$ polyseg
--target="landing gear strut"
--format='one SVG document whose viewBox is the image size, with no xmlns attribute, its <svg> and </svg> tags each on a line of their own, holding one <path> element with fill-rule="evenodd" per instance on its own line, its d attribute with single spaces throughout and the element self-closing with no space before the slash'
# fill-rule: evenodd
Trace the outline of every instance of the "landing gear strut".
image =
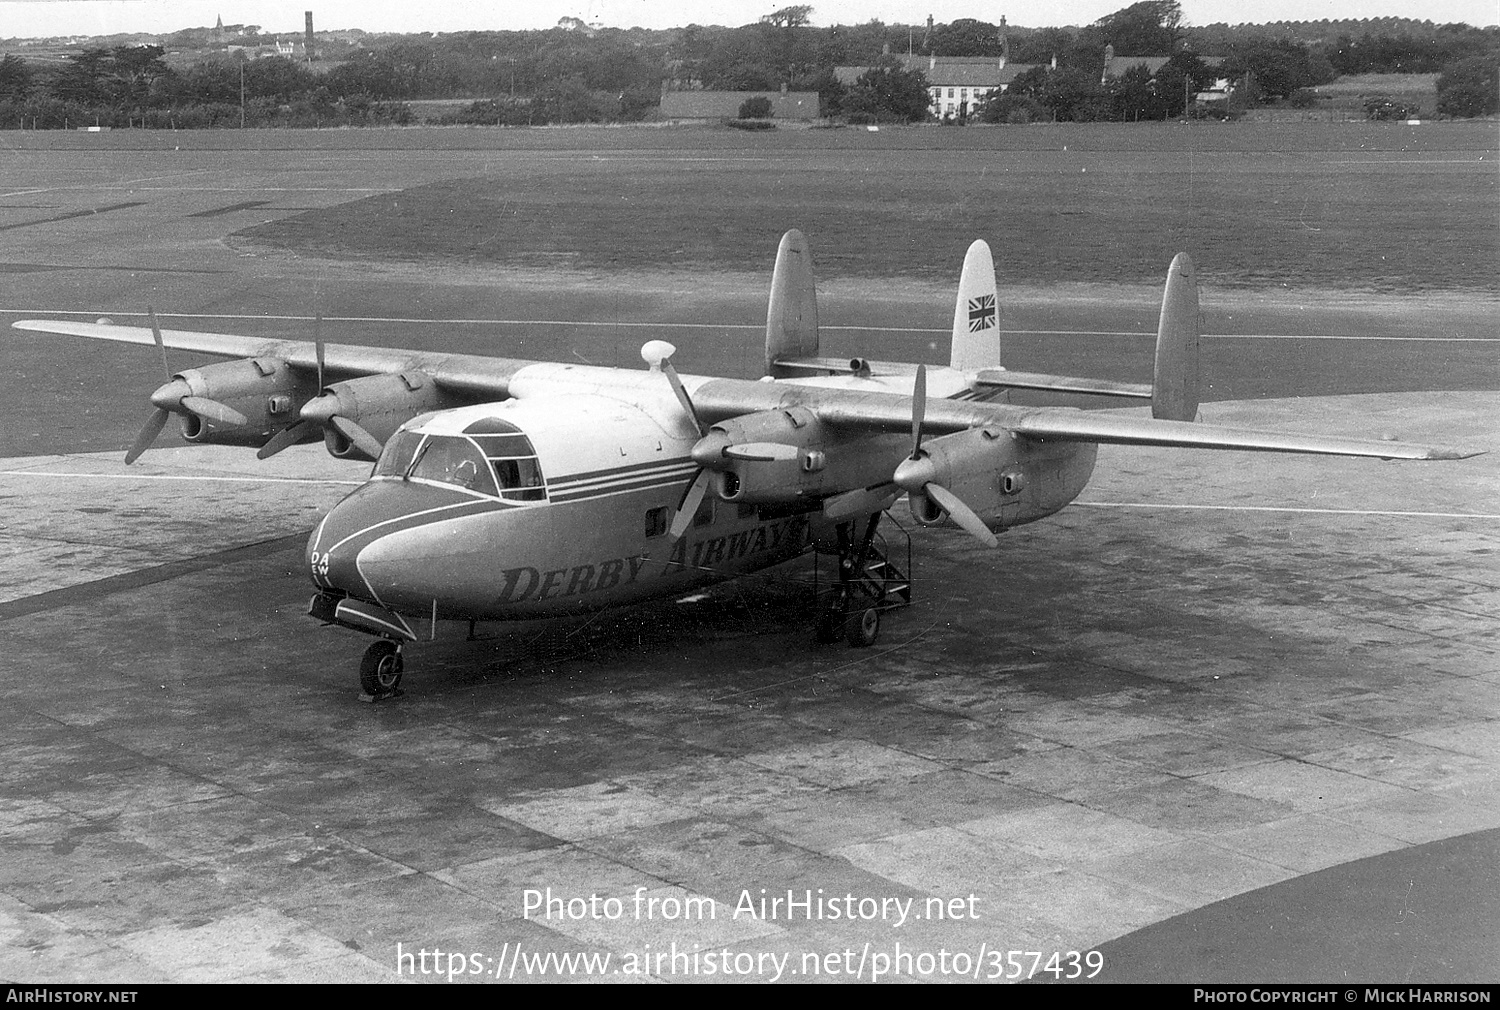
<svg viewBox="0 0 1500 1010">
<path fill-rule="evenodd" d="M 852 647 L 868 647 L 876 641 L 879 633 L 881 612 L 910 604 L 911 580 L 886 557 L 883 540 L 878 541 L 877 532 L 882 512 L 869 517 L 859 535 L 855 537 L 856 521 L 840 523 L 837 528 L 839 583 L 830 592 L 821 612 L 817 626 L 817 641 L 830 644 L 843 636 Z M 908 539 L 908 566 L 910 566 L 910 548 Z"/>
<path fill-rule="evenodd" d="M 360 684 L 363 693 L 360 700 L 374 702 L 404 694 L 399 687 L 402 677 L 404 665 L 401 643 L 388 639 L 380 639 L 370 645 L 362 657 L 359 674 Z"/>
</svg>

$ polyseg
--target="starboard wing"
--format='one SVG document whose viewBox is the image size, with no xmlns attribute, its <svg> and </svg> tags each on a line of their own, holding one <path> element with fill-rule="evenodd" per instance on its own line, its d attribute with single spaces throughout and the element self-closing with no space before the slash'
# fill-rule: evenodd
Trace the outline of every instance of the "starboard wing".
<svg viewBox="0 0 1500 1010">
<path fill-rule="evenodd" d="M 443 387 L 494 400 L 507 398 L 510 378 L 529 361 L 472 355 L 332 343 L 325 345 L 324 367 L 329 374 L 343 378 L 421 370 Z M 282 340 L 217 333 L 162 329 L 163 344 L 170 349 L 196 352 L 227 358 L 279 357 L 292 367 L 311 372 L 318 369 L 317 350 L 313 341 Z M 135 344 L 154 345 L 151 328 L 55 320 L 23 320 L 12 323 L 13 329 Z"/>
</svg>

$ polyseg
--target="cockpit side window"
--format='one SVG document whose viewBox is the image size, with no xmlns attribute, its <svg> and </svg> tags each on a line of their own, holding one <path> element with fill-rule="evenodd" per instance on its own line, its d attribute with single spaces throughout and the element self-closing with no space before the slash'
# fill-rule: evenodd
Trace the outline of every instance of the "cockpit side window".
<svg viewBox="0 0 1500 1010">
<path fill-rule="evenodd" d="M 538 502 L 546 500 L 545 480 L 534 449 L 528 438 L 512 425 L 499 419 L 492 418 L 476 422 L 465 429 L 484 454 L 489 463 L 499 487 L 501 499 L 512 501 Z"/>
</svg>

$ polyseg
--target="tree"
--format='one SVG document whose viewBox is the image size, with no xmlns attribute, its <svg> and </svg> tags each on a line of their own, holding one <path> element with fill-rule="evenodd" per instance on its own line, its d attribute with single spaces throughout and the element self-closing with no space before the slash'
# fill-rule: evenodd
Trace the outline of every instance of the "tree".
<svg viewBox="0 0 1500 1010">
<path fill-rule="evenodd" d="M 1114 85 L 1112 97 L 1113 119 L 1126 122 L 1160 118 L 1158 97 L 1153 87 L 1153 77 L 1146 65 L 1137 65 L 1130 68 Z"/>
<path fill-rule="evenodd" d="M 1439 114 L 1456 117 L 1475 117 L 1492 115 L 1500 110 L 1500 61 L 1493 55 L 1482 55 L 1460 61 L 1446 68 L 1437 81 L 1437 106 Z"/>
<path fill-rule="evenodd" d="M 1269 99 L 1286 98 L 1297 90 L 1318 83 L 1309 64 L 1307 49 L 1295 42 L 1285 39 L 1261 39 L 1241 48 L 1228 60 L 1223 68 L 1227 76 L 1238 77 L 1247 72 L 1252 75 L 1256 86 L 1264 97 Z"/>
<path fill-rule="evenodd" d="M 1191 103 L 1191 96 L 1212 86 L 1217 79 L 1219 72 L 1207 66 L 1195 53 L 1182 49 L 1158 70 L 1153 83 L 1153 89 L 1160 106 L 1160 118 L 1172 118 L 1184 115 Z"/>
<path fill-rule="evenodd" d="M 1173 52 L 1179 39 L 1182 16 L 1181 6 L 1178 0 L 1142 0 L 1133 5 L 1102 18 L 1086 30 L 1099 41 L 1098 49 L 1102 49 L 1103 44 L 1112 44 L 1117 55 L 1168 55 Z"/>
<path fill-rule="evenodd" d="M 973 19 L 957 19 L 949 24 L 936 26 L 929 41 L 931 52 L 945 56 L 987 57 L 1000 55 L 1001 49 L 998 29 L 995 25 Z"/>
<path fill-rule="evenodd" d="M 846 115 L 858 115 L 862 114 L 908 122 L 924 119 L 927 115 L 930 101 L 926 76 L 919 70 L 908 70 L 897 60 L 887 57 L 860 76 L 844 97 L 843 108 Z"/>
<path fill-rule="evenodd" d="M 809 25 L 813 8 L 809 5 L 797 5 L 786 7 L 764 16 L 760 19 L 760 23 L 788 29 Z"/>
<path fill-rule="evenodd" d="M 762 96 L 754 96 L 741 103 L 738 110 L 738 117 L 742 119 L 766 119 L 772 116 L 772 104 L 769 98 Z"/>
<path fill-rule="evenodd" d="M 30 66 L 21 58 L 11 55 L 0 58 L 0 100 L 24 100 L 28 95 L 32 86 L 33 76 Z"/>
</svg>

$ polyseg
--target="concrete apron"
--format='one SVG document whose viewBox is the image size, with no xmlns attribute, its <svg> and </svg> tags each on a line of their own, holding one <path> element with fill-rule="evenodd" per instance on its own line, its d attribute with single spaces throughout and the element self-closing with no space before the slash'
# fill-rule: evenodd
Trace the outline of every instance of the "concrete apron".
<svg viewBox="0 0 1500 1010">
<path fill-rule="evenodd" d="M 408 653 L 405 698 L 359 706 L 352 672 L 365 639 L 303 618 L 302 537 L 350 486 L 368 471 L 309 448 L 260 465 L 244 450 L 156 449 L 127 471 L 117 454 L 0 460 L 7 563 L 0 578 L 5 781 L 0 782 L 0 976 L 21 981 L 438 980 L 464 958 L 461 978 L 509 977 L 512 954 L 609 953 L 608 978 L 725 979 L 684 955 L 727 950 L 752 978 L 849 978 L 885 964 L 896 978 L 953 978 L 896 955 L 963 951 L 987 978 L 994 950 L 1079 951 L 1228 898 L 1359 859 L 1500 826 L 1500 672 L 1497 394 L 1448 392 L 1205 405 L 1205 422 L 1472 445 L 1492 454 L 1461 462 L 1407 463 L 1106 447 L 1084 500 L 1051 520 L 1005 534 L 995 553 L 950 530 L 916 531 L 916 604 L 890 616 L 873 650 L 813 645 L 807 564 L 725 586 L 703 599 L 548 625 L 484 629 L 503 637 L 464 643 L 461 625 Z M 619 899 L 618 917 L 588 912 L 589 897 Z M 856 919 L 832 918 L 830 901 L 853 895 Z M 400 952 L 444 950 L 441 975 L 434 959 L 399 961 Z M 1314 982 L 1339 966 L 1310 961 L 1300 968 Z M 1368 909 L 1336 930 L 1374 929 Z"/>
</svg>

